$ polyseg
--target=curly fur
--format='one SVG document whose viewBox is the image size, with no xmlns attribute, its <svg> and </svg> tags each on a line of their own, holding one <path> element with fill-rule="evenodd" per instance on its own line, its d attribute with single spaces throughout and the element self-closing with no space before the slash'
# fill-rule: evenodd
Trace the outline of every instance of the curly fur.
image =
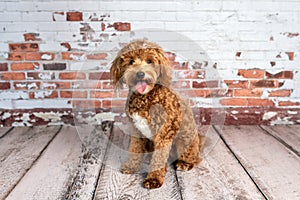
<svg viewBox="0 0 300 200">
<path fill-rule="evenodd" d="M 141 165 L 144 153 L 153 151 L 147 178 L 144 181 L 144 187 L 151 189 L 160 187 L 163 183 L 166 172 L 166 166 L 172 146 L 176 148 L 176 151 L 178 160 L 176 164 L 177 170 L 189 170 L 202 160 L 199 153 L 204 140 L 198 136 L 196 125 L 192 112 L 188 104 L 180 96 L 170 89 L 171 81 L 171 67 L 161 47 L 156 44 L 143 40 L 136 40 L 122 48 L 112 63 L 110 72 L 112 81 L 116 88 L 121 88 L 124 83 L 128 86 L 129 90 L 126 106 L 126 113 L 131 124 L 132 129 L 131 140 L 129 148 L 130 155 L 128 161 L 122 165 L 121 171 L 124 173 L 134 173 L 138 171 Z"/>
</svg>

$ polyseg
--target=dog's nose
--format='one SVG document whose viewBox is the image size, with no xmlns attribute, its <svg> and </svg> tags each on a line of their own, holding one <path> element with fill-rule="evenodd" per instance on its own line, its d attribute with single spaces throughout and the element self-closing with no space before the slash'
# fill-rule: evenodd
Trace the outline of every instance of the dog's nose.
<svg viewBox="0 0 300 200">
<path fill-rule="evenodd" d="M 137 72 L 136 77 L 139 79 L 143 79 L 145 75 L 145 73 L 143 72 Z"/>
</svg>

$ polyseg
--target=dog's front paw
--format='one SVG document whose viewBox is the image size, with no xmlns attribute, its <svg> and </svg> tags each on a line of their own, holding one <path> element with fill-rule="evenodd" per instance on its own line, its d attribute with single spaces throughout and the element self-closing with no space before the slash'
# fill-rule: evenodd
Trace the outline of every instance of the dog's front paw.
<svg viewBox="0 0 300 200">
<path fill-rule="evenodd" d="M 123 164 L 121 167 L 120 171 L 122 172 L 120 173 L 127 174 L 134 174 L 138 172 L 138 169 L 135 167 L 133 167 L 127 164 Z"/>
<path fill-rule="evenodd" d="M 176 166 L 176 170 L 183 171 L 188 171 L 192 169 L 195 165 L 196 164 L 188 163 L 187 163 L 183 161 L 177 161 Z"/>
<path fill-rule="evenodd" d="M 146 178 L 143 183 L 144 187 L 148 189 L 152 189 L 159 188 L 163 185 L 163 181 L 156 178 Z"/>
</svg>

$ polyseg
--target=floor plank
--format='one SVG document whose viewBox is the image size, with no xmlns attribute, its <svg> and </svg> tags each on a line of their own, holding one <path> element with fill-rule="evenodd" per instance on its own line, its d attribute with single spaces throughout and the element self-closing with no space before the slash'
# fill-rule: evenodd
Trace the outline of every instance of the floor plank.
<svg viewBox="0 0 300 200">
<path fill-rule="evenodd" d="M 0 140 L 0 158 L 1 162 L 0 169 L 0 186 L 0 199 L 5 198 L 8 194 L 23 176 L 32 165 L 35 160 L 39 157 L 41 153 L 58 131 L 60 128 L 59 126 L 55 126 L 49 127 L 41 126 L 43 127 L 18 127 L 14 128 L 11 132 Z"/>
<path fill-rule="evenodd" d="M 142 183 L 144 178 L 145 178 L 145 174 L 137 174 L 129 175 L 123 174 L 119 171 L 121 163 L 125 161 L 124 158 L 126 158 L 125 154 L 127 154 L 127 149 L 129 141 L 129 135 L 127 130 L 122 127 L 115 127 L 113 133 L 113 138 L 108 151 L 105 164 L 106 164 L 101 173 L 98 186 L 96 192 L 96 199 L 114 200 L 119 199 L 133 199 L 145 200 L 149 199 L 170 200 L 177 200 L 181 199 L 176 179 L 174 170 L 170 167 L 166 176 L 164 185 L 161 188 L 153 190 L 148 190 L 142 187 Z"/>
<path fill-rule="evenodd" d="M 300 192 L 299 188 L 300 182 L 300 161 L 299 157 L 284 146 L 273 137 L 267 134 L 258 126 L 224 126 L 223 128 L 217 127 L 220 133 L 226 142 L 247 170 L 253 179 L 268 199 L 300 199 Z"/>
<path fill-rule="evenodd" d="M 260 126 L 269 133 L 276 138 L 282 143 L 293 151 L 299 156 L 300 156 L 300 125 L 295 125 L 291 126 Z"/>
<path fill-rule="evenodd" d="M 11 127 L 0 127 L 0 138 L 4 136 L 9 130 L 14 129 Z"/>
<path fill-rule="evenodd" d="M 73 182 L 69 187 L 69 192 L 66 197 L 67 200 L 74 199 L 91 200 L 93 198 L 98 179 L 99 172 L 103 166 L 104 158 L 106 151 L 108 142 L 110 136 L 112 123 L 106 125 L 106 127 L 100 126 L 83 125 L 76 127 L 77 131 L 84 146 L 82 152 L 80 159 L 80 163 L 77 170 L 76 176 Z"/>
<path fill-rule="evenodd" d="M 212 126 L 206 126 L 201 128 L 201 132 L 205 132 L 207 139 L 206 144 L 202 153 L 204 157 L 202 162 L 195 168 L 187 172 L 176 171 L 182 195 L 184 200 L 199 199 L 213 200 L 218 199 L 264 199 L 263 195 L 258 190 L 255 185 L 229 150 L 216 133 Z"/>
<path fill-rule="evenodd" d="M 39 159 L 35 164 L 27 173 L 22 179 L 19 183 L 9 195 L 7 200 L 26 199 L 34 199 L 38 200 L 51 199 L 62 199 L 62 196 L 66 193 L 67 187 L 72 180 L 77 168 L 81 151 L 81 143 L 77 134 L 75 127 L 70 127 L 64 126 L 59 133 L 49 145 Z"/>
</svg>

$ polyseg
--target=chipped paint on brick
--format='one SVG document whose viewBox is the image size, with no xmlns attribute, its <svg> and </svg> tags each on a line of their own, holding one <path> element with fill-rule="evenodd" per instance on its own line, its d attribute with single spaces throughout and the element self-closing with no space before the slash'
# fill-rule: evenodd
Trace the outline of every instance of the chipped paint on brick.
<svg viewBox="0 0 300 200">
<path fill-rule="evenodd" d="M 268 112 L 264 113 L 262 120 L 263 119 L 264 120 L 268 120 L 276 116 L 277 114 L 277 112 Z"/>
<path fill-rule="evenodd" d="M 116 113 L 108 112 L 98 113 L 98 114 L 91 112 L 88 113 L 84 115 L 83 115 L 79 113 L 75 115 L 76 120 L 78 124 L 91 124 L 95 125 L 100 124 L 104 121 L 114 121 L 114 120 L 116 116 L 120 116 L 120 114 Z"/>
<path fill-rule="evenodd" d="M 271 125 L 292 125 L 295 123 L 292 121 L 290 121 L 291 117 L 284 117 L 280 118 L 282 117 L 277 117 L 276 119 L 271 121 L 270 124 Z"/>
</svg>

